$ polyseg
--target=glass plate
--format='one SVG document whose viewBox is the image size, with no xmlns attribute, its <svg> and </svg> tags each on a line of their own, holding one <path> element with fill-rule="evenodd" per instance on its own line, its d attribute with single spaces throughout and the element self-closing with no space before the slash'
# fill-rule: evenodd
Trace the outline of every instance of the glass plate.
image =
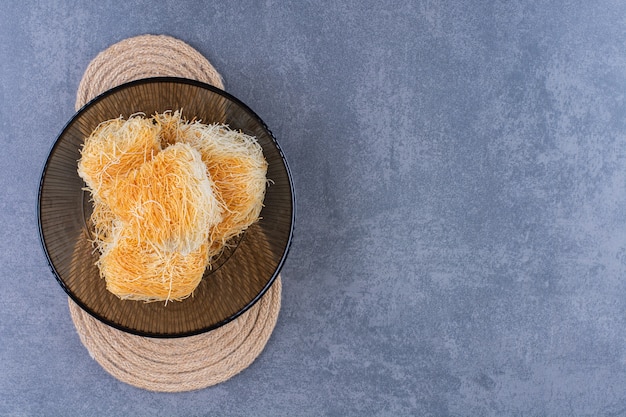
<svg viewBox="0 0 626 417">
<path fill-rule="evenodd" d="M 38 216 L 41 241 L 50 266 L 61 286 L 79 306 L 96 318 L 118 329 L 138 335 L 154 337 L 181 337 L 202 333 L 218 327 L 234 319 L 251 307 L 267 290 L 278 274 L 286 258 L 292 239 L 294 219 L 294 196 L 291 176 L 284 156 L 276 140 L 263 121 L 241 101 L 217 88 L 197 81 L 170 77 L 161 77 L 139 80 L 118 86 L 95 98 L 75 114 L 62 131 L 51 150 L 43 170 L 38 194 Z M 121 300 L 108 291 L 95 263 L 99 255 L 92 245 L 90 226 L 91 203 L 83 181 L 77 174 L 77 164 L 84 139 L 103 121 L 140 112 L 150 116 L 156 112 L 183 109 L 183 115 L 188 119 L 196 118 L 205 123 L 221 122 L 257 138 L 268 164 L 267 178 L 272 181 L 267 189 L 260 220 L 231 242 L 229 247 L 206 273 L 192 296 L 180 302 L 144 302 Z"/>
</svg>

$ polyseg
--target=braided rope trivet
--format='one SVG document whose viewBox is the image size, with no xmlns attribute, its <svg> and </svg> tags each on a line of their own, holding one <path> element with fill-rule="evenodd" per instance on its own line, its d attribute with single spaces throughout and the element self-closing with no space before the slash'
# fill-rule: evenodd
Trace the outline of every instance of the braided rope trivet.
<svg viewBox="0 0 626 417">
<path fill-rule="evenodd" d="M 127 333 L 111 327 L 94 318 L 83 310 L 68 297 L 70 313 L 82 343 L 97 362 L 114 377 L 131 385 L 153 391 L 172 392 L 186 391 L 204 388 L 224 381 L 247 368 L 262 351 L 270 336 L 277 321 L 281 298 L 281 280 L 279 276 L 264 296 L 250 309 L 233 321 L 215 330 L 195 336 L 171 339 L 148 338 Z M 177 76 L 199 80 L 223 88 L 221 76 L 207 60 L 194 49 L 182 41 L 166 36 L 144 35 L 124 40 L 111 46 L 99 54 L 89 65 L 81 81 L 77 94 L 76 110 L 95 96 L 121 83 L 153 76 Z"/>
<path fill-rule="evenodd" d="M 85 72 L 78 88 L 75 108 L 77 110 L 93 98 L 103 92 L 123 83 L 139 79 L 158 76 L 175 76 L 198 80 L 215 86 L 224 90 L 222 78 L 209 61 L 196 50 L 187 44 L 177 39 L 163 35 L 143 35 L 123 40 L 109 47 L 97 55 L 91 62 Z"/>
</svg>

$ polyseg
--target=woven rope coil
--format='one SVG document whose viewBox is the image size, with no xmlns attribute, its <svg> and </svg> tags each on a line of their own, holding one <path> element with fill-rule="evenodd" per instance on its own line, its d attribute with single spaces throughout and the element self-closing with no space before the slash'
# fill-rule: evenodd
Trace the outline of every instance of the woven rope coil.
<svg viewBox="0 0 626 417">
<path fill-rule="evenodd" d="M 131 385 L 153 391 L 168 392 L 177 392 L 201 389 L 225 381 L 248 367 L 262 351 L 274 327 L 280 308 L 281 283 L 278 278 L 258 303 L 237 319 L 209 333 L 174 339 L 156 339 L 137 336 L 117 330 L 93 318 L 73 302 L 69 301 L 70 313 L 81 340 L 93 358 L 109 373 L 116 378 Z"/>
<path fill-rule="evenodd" d="M 209 61 L 196 50 L 187 44 L 177 39 L 163 35 L 143 35 L 124 40 L 113 45 L 98 54 L 91 62 L 85 72 L 78 88 L 75 107 L 76 111 L 94 97 L 120 84 L 139 79 L 158 76 L 174 76 L 198 80 L 215 86 L 224 90 L 223 80 L 221 76 Z"/>
<path fill-rule="evenodd" d="M 128 384 L 151 391 L 176 392 L 200 389 L 225 381 L 248 367 L 264 348 L 273 330 L 279 314 L 282 284 L 279 276 L 267 292 L 256 304 L 238 318 L 215 330 L 195 336 L 172 339 L 147 338 L 127 333 L 111 327 L 92 317 L 68 298 L 70 314 L 82 342 L 92 357 L 111 375 Z M 220 75 L 206 58 L 186 43 L 168 36 L 143 35 L 124 40 L 111 46 L 96 56 L 89 65 L 79 85 L 75 106 L 77 110 L 97 95 L 120 84 L 138 79 L 156 76 L 176 76 L 199 80 L 223 89 L 224 85 Z"/>
</svg>

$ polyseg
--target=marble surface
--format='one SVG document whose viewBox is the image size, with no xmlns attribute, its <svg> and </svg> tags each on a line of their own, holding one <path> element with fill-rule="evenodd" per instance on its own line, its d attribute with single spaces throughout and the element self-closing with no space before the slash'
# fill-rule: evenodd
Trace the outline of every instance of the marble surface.
<svg viewBox="0 0 626 417">
<path fill-rule="evenodd" d="M 23 1 L 6 4 L 0 16 L 0 290 L 0 415 L 5 416 L 375 416 L 467 416 L 626 415 L 626 4 L 622 1 L 350 1 L 342 2 Z M 145 33 L 167 34 L 185 41 L 205 55 L 225 77 L 226 89 L 253 108 L 275 133 L 291 165 L 297 194 L 297 220 L 294 244 L 283 270 L 283 304 L 277 326 L 264 352 L 247 370 L 221 385 L 195 392 L 171 394 L 146 392 L 115 380 L 91 359 L 76 334 L 68 312 L 66 296 L 51 274 L 40 246 L 36 218 L 37 186 L 47 151 L 72 113 L 76 90 L 83 71 L 95 54 L 121 39 Z"/>
</svg>

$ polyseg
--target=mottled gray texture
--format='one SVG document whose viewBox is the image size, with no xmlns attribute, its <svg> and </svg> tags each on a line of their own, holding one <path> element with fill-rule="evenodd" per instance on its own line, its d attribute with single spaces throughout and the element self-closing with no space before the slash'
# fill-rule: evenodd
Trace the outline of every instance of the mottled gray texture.
<svg viewBox="0 0 626 417">
<path fill-rule="evenodd" d="M 351 0 L 347 2 L 214 2 L 118 2 L 114 8 L 103 2 L 8 2 L 0 15 L 0 286 L 0 415 L 131 416 L 298 416 L 625 415 L 626 403 L 626 3 L 620 0 L 599 2 L 507 1 L 489 2 Z M 39 244 L 35 211 L 38 180 L 45 157 L 58 132 L 72 115 L 76 88 L 87 63 L 101 50 L 122 38 L 145 33 L 168 34 L 186 41 L 209 58 L 224 76 L 228 90 L 252 107 L 275 132 L 291 164 L 297 192 L 297 226 L 294 244 L 284 270 L 283 306 L 275 332 L 262 355 L 250 368 L 224 384 L 197 392 L 178 394 L 149 393 L 120 383 L 104 372 L 81 345 L 68 314 L 66 297 L 49 270 Z"/>
</svg>

